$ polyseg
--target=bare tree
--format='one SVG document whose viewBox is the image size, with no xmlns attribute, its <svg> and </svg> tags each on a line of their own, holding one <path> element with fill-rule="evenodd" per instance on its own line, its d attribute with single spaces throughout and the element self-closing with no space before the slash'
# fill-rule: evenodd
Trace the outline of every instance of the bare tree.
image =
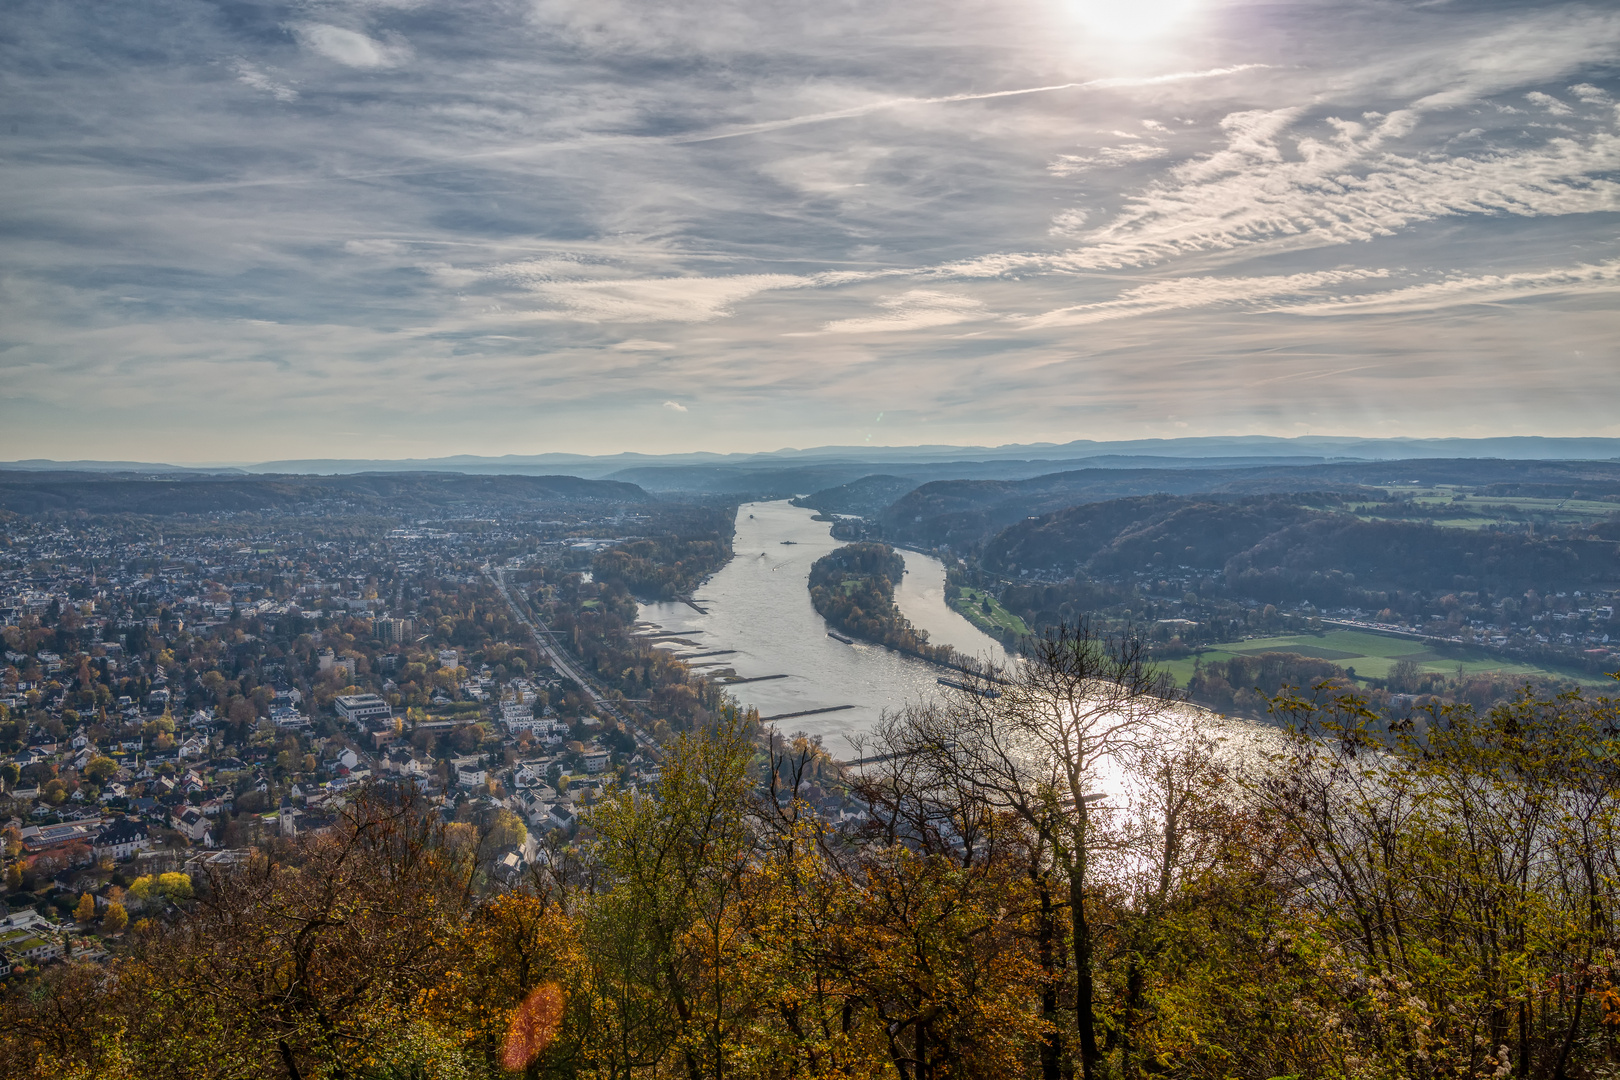
<svg viewBox="0 0 1620 1080">
<path fill-rule="evenodd" d="M 1056 875 L 1058 888 L 1065 888 L 1071 929 L 1076 1029 L 1083 1074 L 1089 1080 L 1098 1075 L 1101 1057 L 1093 1008 L 1093 929 L 1088 918 L 1086 896 L 1094 870 L 1094 854 L 1103 841 L 1098 801 L 1106 797 L 1129 762 L 1157 743 L 1180 699 L 1147 661 L 1145 645 L 1133 636 L 1107 637 L 1085 624 L 1059 627 L 1031 645 L 1026 662 L 1013 667 L 964 674 L 956 691 L 942 704 L 912 708 L 884 736 L 890 758 L 907 764 L 889 769 L 893 782 L 915 784 L 922 773 L 935 791 L 951 790 L 953 804 L 970 792 L 976 801 L 1022 822 L 1033 834 L 1028 850 Z M 1043 1053 L 1043 1074 L 1056 1076 L 1057 1055 Z M 972 815 L 958 812 L 965 828 L 971 828 Z"/>
</svg>

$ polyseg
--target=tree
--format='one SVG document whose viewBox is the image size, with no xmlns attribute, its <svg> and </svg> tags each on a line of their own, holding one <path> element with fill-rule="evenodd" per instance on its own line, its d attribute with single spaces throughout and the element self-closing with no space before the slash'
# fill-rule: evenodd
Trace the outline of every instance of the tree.
<svg viewBox="0 0 1620 1080">
<path fill-rule="evenodd" d="M 503 1045 L 515 1012 L 542 986 L 561 988 L 565 1001 L 573 1004 L 551 1049 L 552 1060 L 578 1057 L 589 1031 L 590 985 L 578 938 L 578 924 L 566 915 L 559 904 L 528 893 L 512 891 L 478 907 L 450 945 L 454 955 L 444 983 L 428 990 L 424 1004 L 434 1020 L 461 1033 L 463 1050 L 492 1067 L 502 1058 Z M 541 1062 L 526 1054 L 522 1067 L 530 1077 L 539 1076 Z"/>
<path fill-rule="evenodd" d="M 113 902 L 107 906 L 102 919 L 102 929 L 109 934 L 117 934 L 122 932 L 128 924 L 129 920 L 127 911 L 121 903 Z"/>
<path fill-rule="evenodd" d="M 755 947 L 743 951 L 744 977 L 758 1019 L 746 1035 L 756 1070 L 766 1075 L 996 1077 L 1021 1074 L 1029 1049 L 1042 1043 L 1045 1016 L 1031 1007 L 1047 981 L 1026 933 L 1035 889 L 1022 873 L 1021 835 L 1014 822 L 986 820 L 971 804 L 954 800 L 951 789 L 914 784 L 904 762 L 859 778 L 857 788 L 887 826 L 840 834 L 818 819 L 798 793 L 820 750 L 801 738 L 773 754 L 772 797 L 761 799 L 757 812 L 769 841 L 761 868 L 746 877 L 736 918 Z"/>
<path fill-rule="evenodd" d="M 1540 699 L 1529 693 L 1481 714 L 1464 705 L 1431 709 L 1423 722 L 1385 732 L 1363 700 L 1351 694 L 1279 698 L 1278 709 L 1295 727 L 1288 743 L 1253 789 L 1284 838 L 1277 869 L 1289 877 L 1296 905 L 1315 922 L 1341 958 L 1339 1010 L 1366 1009 L 1350 1029 L 1356 1055 L 1402 1076 L 1416 1054 L 1434 1074 L 1572 1077 L 1609 1055 L 1620 992 L 1610 964 L 1613 912 L 1620 909 L 1620 766 L 1612 752 L 1620 705 L 1610 699 L 1586 700 L 1578 692 Z"/>
<path fill-rule="evenodd" d="M 746 723 L 730 709 L 711 732 L 680 737 L 669 749 L 654 799 L 624 792 L 604 799 L 589 814 L 605 888 L 586 912 L 585 938 L 597 985 L 601 1022 L 610 1029 L 616 1069 L 628 1071 L 653 1066 L 671 1056 L 692 1076 L 722 1075 L 738 1050 L 739 1016 L 749 1008 L 749 996 L 739 984 L 735 950 L 743 945 L 732 915 L 752 853 L 747 817 L 751 748 Z"/>
<path fill-rule="evenodd" d="M 244 1075 L 282 1073 L 293 1078 L 361 1075 L 363 1062 L 408 1052 L 397 1041 L 412 1028 L 421 996 L 447 979 L 451 943 L 472 902 L 476 868 L 470 853 L 447 843 L 445 827 L 413 793 L 396 796 L 367 794 L 345 809 L 336 829 L 298 842 L 286 863 L 261 857 L 244 867 L 209 871 L 207 887 L 185 917 L 171 926 L 153 925 L 141 968 L 126 977 L 141 980 L 149 1005 L 140 1022 L 151 1036 L 152 1074 L 182 1075 L 197 1055 L 212 1053 Z M 207 1023 L 193 1026 L 194 1038 L 162 1041 L 155 1032 L 198 1010 Z"/>
<path fill-rule="evenodd" d="M 81 923 L 89 923 L 94 921 L 96 912 L 95 898 L 90 892 L 83 893 L 74 911 L 75 920 Z"/>
<path fill-rule="evenodd" d="M 1083 1075 L 1090 1080 L 1098 1075 L 1102 1057 L 1095 1011 L 1094 957 L 1097 935 L 1088 913 L 1088 896 L 1101 823 L 1095 804 L 1117 786 L 1119 770 L 1151 744 L 1178 702 L 1168 683 L 1147 664 L 1145 644 L 1135 637 L 1107 638 L 1084 623 L 1057 627 L 1030 646 L 1026 663 L 1014 669 L 965 675 L 962 686 L 942 707 L 914 709 L 902 738 L 904 753 L 923 756 L 937 773 L 983 800 L 994 812 L 1012 815 L 1033 832 L 1033 847 L 1049 860 L 1067 894 L 1075 1020 Z"/>
<path fill-rule="evenodd" d="M 84 768 L 83 775 L 90 780 L 98 785 L 103 785 L 117 773 L 118 769 L 117 763 L 110 758 L 102 755 L 98 755 L 91 758 Z"/>
</svg>

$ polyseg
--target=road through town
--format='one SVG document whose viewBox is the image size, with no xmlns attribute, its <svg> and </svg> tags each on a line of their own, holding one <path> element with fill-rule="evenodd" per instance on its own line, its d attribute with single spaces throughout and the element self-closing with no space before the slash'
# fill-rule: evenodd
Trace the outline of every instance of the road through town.
<svg viewBox="0 0 1620 1080">
<path fill-rule="evenodd" d="M 636 726 L 613 704 L 607 699 L 605 692 L 554 643 L 549 629 L 537 619 L 532 619 L 514 599 L 506 580 L 504 568 L 492 568 L 486 564 L 483 569 L 497 589 L 515 617 L 533 637 L 538 647 L 556 671 L 579 685 L 593 707 L 612 717 L 630 730 L 636 730 Z"/>
</svg>

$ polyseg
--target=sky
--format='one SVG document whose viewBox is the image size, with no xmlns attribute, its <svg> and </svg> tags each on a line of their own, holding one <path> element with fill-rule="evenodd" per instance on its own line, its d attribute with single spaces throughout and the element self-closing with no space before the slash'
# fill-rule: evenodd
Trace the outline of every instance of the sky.
<svg viewBox="0 0 1620 1080">
<path fill-rule="evenodd" d="M 290 3 L 9 0 L 0 11 L 0 457 L 236 463 L 279 458 L 762 450 L 823 445 L 993 444 L 1222 434 L 1415 436 L 1620 435 L 1620 17 L 1614 4 L 1361 0 L 823 0 L 304 0 Z"/>
</svg>

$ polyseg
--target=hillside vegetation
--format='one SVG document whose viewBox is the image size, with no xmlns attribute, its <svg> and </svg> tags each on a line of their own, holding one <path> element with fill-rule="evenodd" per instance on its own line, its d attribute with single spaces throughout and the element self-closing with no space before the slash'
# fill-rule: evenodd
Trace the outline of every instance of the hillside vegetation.
<svg viewBox="0 0 1620 1080">
<path fill-rule="evenodd" d="M 1298 731 L 1239 761 L 1196 732 L 1179 730 L 1131 645 L 1060 637 L 992 694 L 968 693 L 890 717 L 873 734 L 869 767 L 843 774 L 812 741 L 767 736 L 735 711 L 668 745 L 661 778 L 647 792 L 610 791 L 587 811 L 578 838 L 548 837 L 546 861 L 512 884 L 484 874 L 499 828 L 450 822 L 408 786 L 365 788 L 328 831 L 257 849 L 238 865 L 220 863 L 150 904 L 105 965 L 82 955 L 15 980 L 0 1000 L 0 1075 L 17 1080 L 496 1080 L 500 1077 L 897 1080 L 1320 1078 L 1331 1080 L 1608 1077 L 1620 1059 L 1620 987 L 1611 914 L 1620 909 L 1620 764 L 1608 749 L 1618 717 L 1612 701 L 1527 698 L 1485 713 L 1463 709 L 1393 737 L 1371 731 L 1354 698 L 1276 703 Z M 846 784 L 864 809 L 852 820 L 820 817 L 809 794 Z M 1098 802 L 1103 775 L 1132 784 L 1133 799 Z"/>
<path fill-rule="evenodd" d="M 1320 605 L 1355 604 L 1384 607 L 1384 599 L 1365 595 L 1395 589 L 1440 589 L 1518 594 L 1528 589 L 1551 591 L 1620 585 L 1620 545 L 1585 533 L 1554 537 L 1445 528 L 1419 521 L 1367 520 L 1345 510 L 1355 497 L 1320 492 L 1315 495 L 1236 498 L 1149 496 L 1081 505 L 1012 525 L 985 544 L 982 566 L 999 575 L 1033 571 L 1106 577 L 1179 568 L 1216 573 L 1234 595 L 1266 602 L 1304 598 Z"/>
<path fill-rule="evenodd" d="M 1080 469 L 1019 480 L 959 479 L 928 482 L 897 500 L 877 516 L 886 538 L 903 543 L 968 550 L 1018 521 L 1086 503 L 1157 494 L 1233 496 L 1325 492 L 1382 500 L 1398 488 L 1444 486 L 1467 489 L 1481 499 L 1604 500 L 1620 507 L 1620 462 L 1502 461 L 1464 459 L 1205 468 Z"/>
</svg>

